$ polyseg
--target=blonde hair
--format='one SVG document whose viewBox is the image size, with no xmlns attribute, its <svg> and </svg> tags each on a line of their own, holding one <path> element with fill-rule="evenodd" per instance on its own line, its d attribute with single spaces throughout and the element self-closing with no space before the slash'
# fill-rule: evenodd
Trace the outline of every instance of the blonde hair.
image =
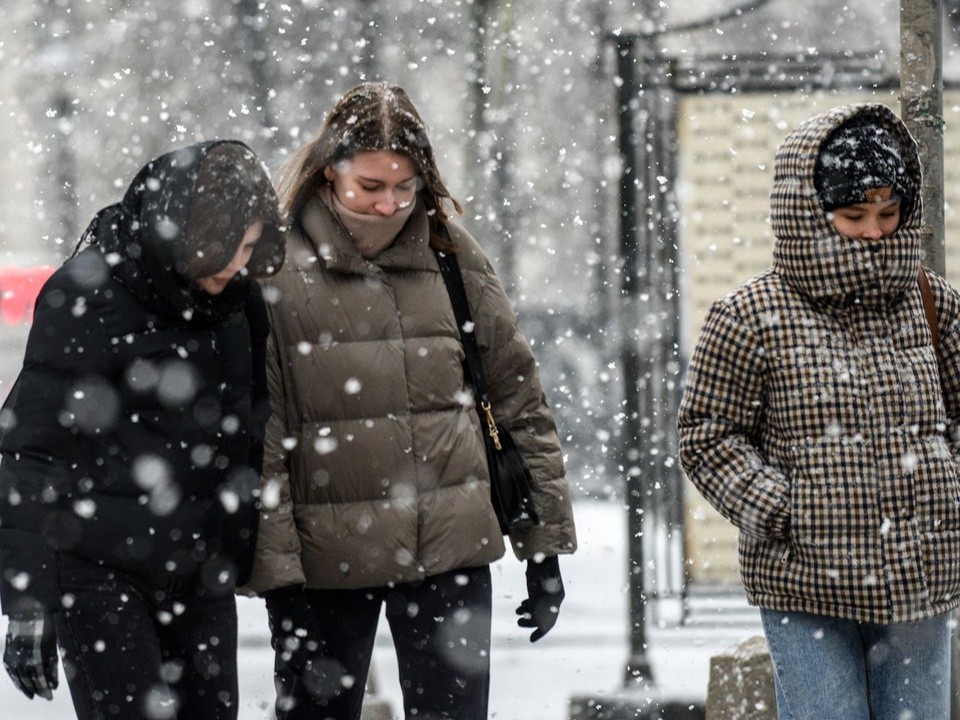
<svg viewBox="0 0 960 720">
<path fill-rule="evenodd" d="M 280 171 L 278 184 L 281 205 L 289 217 L 296 218 L 307 201 L 323 185 L 329 183 L 324 173 L 325 169 L 367 151 L 389 150 L 409 157 L 417 169 L 420 181 L 419 196 L 429 214 L 431 247 L 447 251 L 454 249 L 443 226 L 449 218 L 445 205 L 448 200 L 459 214 L 463 212 L 461 206 L 450 194 L 437 167 L 425 125 L 406 92 L 401 87 L 384 83 L 363 83 L 347 91 L 327 116 L 318 133 L 308 142 L 299 148 Z"/>
</svg>

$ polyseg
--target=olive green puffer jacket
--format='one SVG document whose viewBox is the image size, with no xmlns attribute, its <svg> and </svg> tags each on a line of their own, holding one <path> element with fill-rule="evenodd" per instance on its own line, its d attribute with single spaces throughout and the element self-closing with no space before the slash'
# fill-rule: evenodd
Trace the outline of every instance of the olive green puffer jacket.
<svg viewBox="0 0 960 720">
<path fill-rule="evenodd" d="M 288 238 L 286 267 L 264 287 L 273 328 L 268 350 L 268 372 L 273 412 L 267 431 L 258 550 L 252 578 L 245 590 L 258 593 L 290 584 L 323 589 L 376 587 L 395 582 L 410 582 L 453 569 L 487 564 L 501 557 L 505 548 L 492 507 L 480 425 L 461 365 L 464 355 L 449 298 L 428 238 L 427 214 L 420 204 L 392 245 L 371 260 L 364 259 L 324 203 L 309 200 Z M 492 268 L 473 238 L 451 224 L 451 237 L 457 246 L 495 413 L 511 430 L 531 465 L 541 525 L 511 537 L 518 558 L 573 552 L 577 542 L 557 431 L 544 397 L 533 356 Z"/>
</svg>

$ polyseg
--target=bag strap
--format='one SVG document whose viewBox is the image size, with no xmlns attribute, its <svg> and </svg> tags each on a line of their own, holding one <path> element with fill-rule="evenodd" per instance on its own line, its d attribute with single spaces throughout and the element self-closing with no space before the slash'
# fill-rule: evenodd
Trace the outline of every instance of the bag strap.
<svg viewBox="0 0 960 720">
<path fill-rule="evenodd" d="M 479 349 L 474 332 L 475 324 L 468 304 L 463 277 L 459 262 L 453 253 L 443 252 L 434 248 L 440 269 L 453 309 L 466 359 L 465 364 L 478 397 L 482 417 L 486 420 L 487 430 L 497 450 L 501 449 L 498 431 L 488 394 L 486 380 Z"/>
<path fill-rule="evenodd" d="M 918 282 L 920 290 L 926 318 L 931 331 L 933 344 L 935 351 L 939 352 L 939 336 L 938 321 L 935 301 L 927 272 L 921 265 L 918 270 Z"/>
</svg>

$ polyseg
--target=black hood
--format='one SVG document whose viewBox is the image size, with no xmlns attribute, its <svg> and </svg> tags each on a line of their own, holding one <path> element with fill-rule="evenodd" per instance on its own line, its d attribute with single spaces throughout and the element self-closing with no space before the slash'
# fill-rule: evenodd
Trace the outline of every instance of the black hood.
<svg viewBox="0 0 960 720">
<path fill-rule="evenodd" d="M 265 167 L 247 146 L 235 140 L 201 142 L 157 157 L 138 172 L 121 201 L 98 212 L 82 238 L 101 251 L 114 276 L 157 315 L 190 322 L 212 322 L 243 306 L 250 278 L 272 276 L 283 263 L 284 231 L 276 195 Z M 239 275 L 218 295 L 209 295 L 194 284 L 197 278 L 212 275 L 228 265 L 234 255 L 248 226 L 257 220 L 263 222 L 263 230 L 243 277 Z"/>
</svg>

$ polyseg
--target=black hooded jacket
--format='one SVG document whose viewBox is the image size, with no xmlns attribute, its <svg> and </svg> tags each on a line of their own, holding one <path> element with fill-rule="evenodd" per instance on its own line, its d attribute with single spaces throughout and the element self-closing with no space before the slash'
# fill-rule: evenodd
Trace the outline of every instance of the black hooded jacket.
<svg viewBox="0 0 960 720">
<path fill-rule="evenodd" d="M 49 609 L 58 608 L 57 555 L 67 551 L 161 585 L 198 579 L 214 591 L 229 592 L 248 575 L 257 524 L 254 490 L 258 485 L 264 427 L 269 411 L 265 382 L 266 310 L 256 282 L 238 275 L 220 295 L 208 295 L 195 286 L 187 268 L 198 247 L 223 247 L 228 262 L 250 222 L 261 219 L 264 229 L 248 268 L 252 274 L 271 274 L 282 264 L 282 230 L 274 192 L 262 165 L 242 143 L 221 141 L 198 144 L 157 158 L 139 172 L 121 202 L 99 212 L 83 238 L 91 243 L 52 275 L 38 297 L 22 371 L 0 414 L 0 601 L 5 614 L 38 603 Z M 212 241 L 200 214 L 223 213 L 222 238 Z M 210 181 L 214 159 L 229 170 Z"/>
</svg>

